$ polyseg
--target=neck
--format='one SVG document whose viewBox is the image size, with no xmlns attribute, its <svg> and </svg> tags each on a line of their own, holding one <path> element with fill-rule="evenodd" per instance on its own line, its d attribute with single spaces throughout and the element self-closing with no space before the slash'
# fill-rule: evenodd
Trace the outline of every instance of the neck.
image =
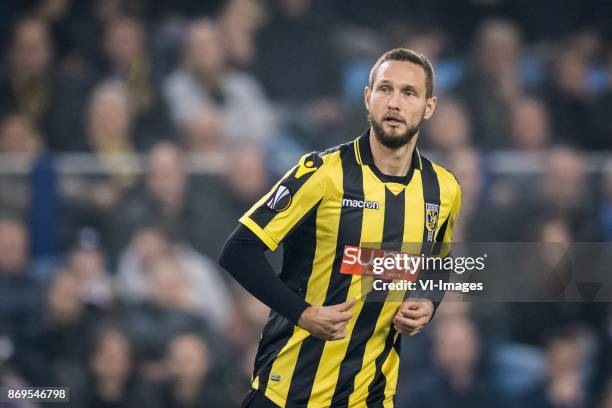
<svg viewBox="0 0 612 408">
<path fill-rule="evenodd" d="M 412 138 L 408 144 L 396 149 L 389 148 L 381 144 L 377 139 L 372 128 L 370 129 L 369 138 L 374 164 L 384 174 L 390 176 L 398 176 L 402 177 L 406 175 L 412 164 L 412 155 L 415 148 L 418 137 L 418 133 Z"/>
</svg>

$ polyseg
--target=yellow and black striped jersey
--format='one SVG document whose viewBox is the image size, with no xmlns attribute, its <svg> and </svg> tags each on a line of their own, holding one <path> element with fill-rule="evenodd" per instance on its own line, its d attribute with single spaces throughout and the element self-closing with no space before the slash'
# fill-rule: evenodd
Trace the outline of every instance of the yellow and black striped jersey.
<svg viewBox="0 0 612 408">
<path fill-rule="evenodd" d="M 352 298 L 358 300 L 353 309 L 353 318 L 347 323 L 345 339 L 334 341 L 319 340 L 273 311 L 264 328 L 256 357 L 252 387 L 261 391 L 272 401 L 283 407 L 393 406 L 399 363 L 400 339 L 391 322 L 399 305 L 398 301 L 376 302 L 365 301 L 362 291 L 362 276 L 340 273 L 344 247 L 367 243 L 426 243 L 451 241 L 454 221 L 462 203 L 459 184 L 451 173 L 424 157 L 415 148 L 410 169 L 405 177 L 385 176 L 374 166 L 368 132 L 354 140 L 321 153 L 308 153 L 260 200 L 239 220 L 254 233 L 273 251 L 283 242 L 283 265 L 280 277 L 292 290 L 312 305 L 335 305 Z"/>
</svg>

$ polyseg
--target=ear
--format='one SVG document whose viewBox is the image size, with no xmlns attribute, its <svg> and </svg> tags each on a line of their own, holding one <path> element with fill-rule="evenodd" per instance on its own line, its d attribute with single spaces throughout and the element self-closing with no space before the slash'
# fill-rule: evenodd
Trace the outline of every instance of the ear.
<svg viewBox="0 0 612 408">
<path fill-rule="evenodd" d="M 436 96 L 432 96 L 432 97 L 427 99 L 425 112 L 424 119 L 429 119 L 433 114 L 435 110 L 437 103 L 437 98 Z"/>
<path fill-rule="evenodd" d="M 370 104 L 371 92 L 371 88 L 368 86 L 367 85 L 364 89 L 364 101 L 366 109 L 369 113 L 370 109 Z"/>
</svg>

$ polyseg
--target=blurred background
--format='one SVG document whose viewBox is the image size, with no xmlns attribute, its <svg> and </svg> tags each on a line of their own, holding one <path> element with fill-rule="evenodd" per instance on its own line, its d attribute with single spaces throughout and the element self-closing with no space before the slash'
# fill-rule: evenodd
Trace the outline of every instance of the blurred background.
<svg viewBox="0 0 612 408">
<path fill-rule="evenodd" d="M 374 1 L 308 0 L 5 0 L 0 3 L 0 386 L 71 386 L 73 407 L 237 407 L 248 389 L 255 350 L 268 311 L 217 268 L 216 257 L 240 215 L 303 153 L 333 146 L 358 136 L 367 126 L 362 94 L 370 68 L 383 51 L 403 45 L 423 53 L 435 63 L 438 110 L 421 132 L 420 147 L 455 173 L 463 187 L 463 207 L 455 234 L 456 241 L 612 241 L 612 2 L 601 0 L 382 0 Z M 612 407 L 612 306 L 603 303 L 481 304 L 446 302 L 424 334 L 404 340 L 397 407 Z M 275 252 L 270 260 L 278 267 L 280 257 Z"/>
</svg>

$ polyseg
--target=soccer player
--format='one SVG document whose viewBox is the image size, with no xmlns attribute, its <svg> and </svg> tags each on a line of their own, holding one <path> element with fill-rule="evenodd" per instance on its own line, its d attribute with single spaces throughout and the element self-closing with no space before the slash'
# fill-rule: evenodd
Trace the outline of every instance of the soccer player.
<svg viewBox="0 0 612 408">
<path fill-rule="evenodd" d="M 257 350 L 251 389 L 242 407 L 392 407 L 398 374 L 401 335 L 415 335 L 431 320 L 438 302 L 406 296 L 397 301 L 367 301 L 362 286 L 363 275 L 341 273 L 346 248 L 369 244 L 420 243 L 424 252 L 428 246 L 451 241 L 454 221 L 461 205 L 460 187 L 452 174 L 420 154 L 416 146 L 421 125 L 434 114 L 437 99 L 433 94 L 434 71 L 427 57 L 407 49 L 394 49 L 382 55 L 372 68 L 364 94 L 370 129 L 354 140 L 323 152 L 306 154 L 279 182 L 240 219 L 240 224 L 226 243 L 219 262 L 247 290 L 272 309 Z M 263 254 L 267 249 L 275 250 L 281 242 L 285 247 L 281 274 L 277 277 Z"/>
</svg>

